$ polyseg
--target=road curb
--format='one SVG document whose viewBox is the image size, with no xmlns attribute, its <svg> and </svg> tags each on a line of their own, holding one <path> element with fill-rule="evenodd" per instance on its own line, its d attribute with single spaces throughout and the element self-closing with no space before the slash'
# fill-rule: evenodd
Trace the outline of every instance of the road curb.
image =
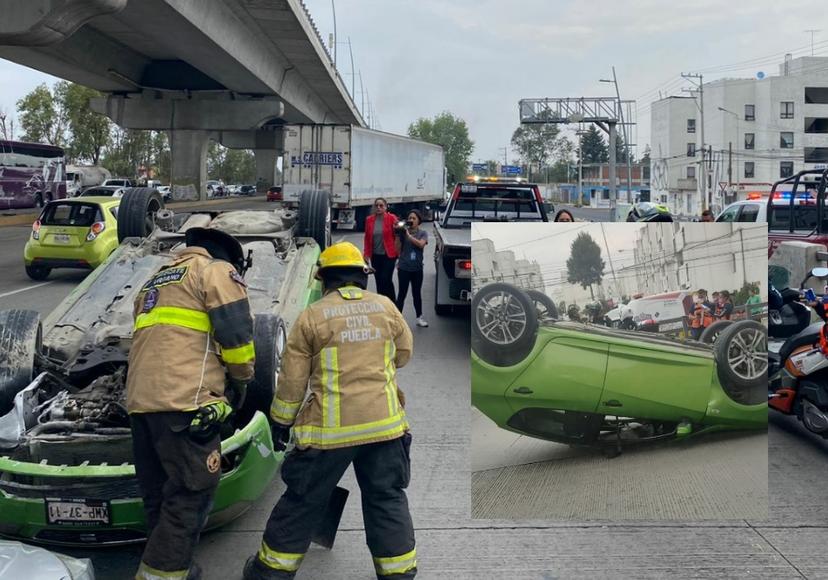
<svg viewBox="0 0 828 580">
<path fill-rule="evenodd" d="M 229 197 L 229 198 L 205 200 L 201 201 L 181 201 L 165 204 L 165 207 L 173 209 L 185 207 L 189 208 L 197 206 L 202 207 L 218 206 L 223 204 L 236 202 L 240 199 L 245 199 L 238 197 Z M 40 211 L 20 214 L 6 215 L 0 214 L 0 227 L 27 225 L 31 225 L 40 215 Z M 250 196 L 249 199 L 255 199 L 256 196 Z"/>
</svg>

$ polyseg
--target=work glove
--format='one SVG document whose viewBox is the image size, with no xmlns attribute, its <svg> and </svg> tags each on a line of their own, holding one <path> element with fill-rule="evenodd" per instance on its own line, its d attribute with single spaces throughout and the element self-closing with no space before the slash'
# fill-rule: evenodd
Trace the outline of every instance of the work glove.
<svg viewBox="0 0 828 580">
<path fill-rule="evenodd" d="M 191 422 L 188 429 L 190 435 L 193 440 L 199 443 L 206 443 L 219 434 L 222 423 L 227 420 L 233 411 L 232 407 L 223 401 L 212 401 L 199 408 Z"/>
<path fill-rule="evenodd" d="M 284 451 L 290 439 L 290 426 L 284 425 L 277 422 L 271 422 L 271 432 L 274 451 Z"/>
<path fill-rule="evenodd" d="M 232 407 L 237 410 L 242 407 L 246 398 L 247 388 L 247 382 L 242 380 L 236 379 L 231 377 L 228 379 L 225 393 Z"/>
</svg>

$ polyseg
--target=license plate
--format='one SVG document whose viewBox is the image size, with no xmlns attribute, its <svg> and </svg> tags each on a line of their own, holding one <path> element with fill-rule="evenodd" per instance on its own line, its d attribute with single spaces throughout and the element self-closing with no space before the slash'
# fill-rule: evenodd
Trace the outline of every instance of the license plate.
<svg viewBox="0 0 828 580">
<path fill-rule="evenodd" d="M 111 524 L 110 506 L 108 501 L 100 500 L 69 499 L 46 499 L 47 524 L 64 525 L 80 525 Z"/>
<path fill-rule="evenodd" d="M 55 243 L 62 244 L 68 244 L 72 241 L 71 240 L 70 236 L 66 234 L 54 234 L 53 237 Z"/>
</svg>

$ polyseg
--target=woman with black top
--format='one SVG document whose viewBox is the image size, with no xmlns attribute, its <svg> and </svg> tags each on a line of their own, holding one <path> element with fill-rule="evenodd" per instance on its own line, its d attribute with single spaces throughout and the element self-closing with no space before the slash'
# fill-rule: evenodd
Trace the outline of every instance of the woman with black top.
<svg viewBox="0 0 828 580">
<path fill-rule="evenodd" d="M 405 227 L 398 228 L 397 246 L 399 250 L 399 255 L 397 267 L 398 271 L 399 292 L 396 301 L 397 307 L 402 312 L 407 295 L 409 283 L 411 285 L 417 325 L 421 327 L 427 327 L 429 323 L 423 318 L 421 292 L 423 281 L 424 264 L 423 251 L 428 242 L 428 236 L 426 231 L 421 229 L 422 216 L 417 210 L 413 210 L 408 213 Z"/>
</svg>

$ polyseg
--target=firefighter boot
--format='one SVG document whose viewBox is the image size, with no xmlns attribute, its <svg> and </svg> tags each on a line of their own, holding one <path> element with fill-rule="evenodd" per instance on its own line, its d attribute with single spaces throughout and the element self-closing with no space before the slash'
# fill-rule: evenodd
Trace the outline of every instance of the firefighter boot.
<svg viewBox="0 0 828 580">
<path fill-rule="evenodd" d="M 287 572 L 275 570 L 263 564 L 258 558 L 258 554 L 254 554 L 248 558 L 245 564 L 243 574 L 243 580 L 291 580 L 295 577 L 295 572 Z"/>
</svg>

